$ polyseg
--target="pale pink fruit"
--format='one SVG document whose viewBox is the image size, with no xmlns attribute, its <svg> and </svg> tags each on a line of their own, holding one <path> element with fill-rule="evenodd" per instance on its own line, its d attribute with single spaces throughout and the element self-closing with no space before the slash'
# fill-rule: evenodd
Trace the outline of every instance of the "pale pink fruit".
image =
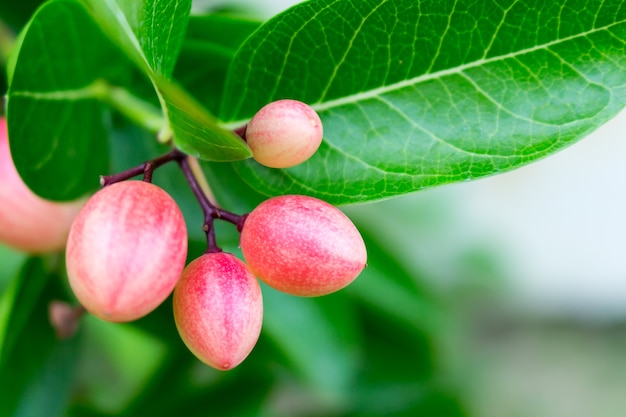
<svg viewBox="0 0 626 417">
<path fill-rule="evenodd" d="M 205 363 L 219 370 L 229 370 L 241 363 L 249 354 L 257 342 L 261 330 L 263 311 L 262 296 L 259 283 L 244 263 L 233 255 L 226 253 L 208 253 L 193 261 L 186 267 L 174 292 L 173 303 L 175 321 L 182 340 L 195 356 Z"/>
<path fill-rule="evenodd" d="M 10 153 L 7 129 L 6 118 L 0 116 L 0 242 L 19 250 L 34 253 L 41 253 L 60 250 L 65 247 L 67 236 L 72 222 L 85 200 L 62 203 L 45 200 L 33 193 L 22 180 L 15 167 Z"/>
<path fill-rule="evenodd" d="M 153 184 L 141 181 L 124 181 L 104 187 L 89 199 L 72 224 L 67 245 L 66 260 L 69 282 L 78 300 L 91 313 L 104 320 L 118 322 L 135 320 L 149 313 L 162 303 L 172 291 L 185 265 L 187 250 L 187 232 L 183 215 L 175 202 L 164 190 Z"/>
<path fill-rule="evenodd" d="M 295 166 L 309 159 L 320 146 L 323 136 L 323 126 L 318 114 L 308 105 L 299 101 L 286 99 L 276 101 L 268 104 L 258 111 L 247 126 L 245 135 L 247 143 L 253 154 L 253 158 L 262 165 L 274 168 L 285 168 Z"/>
<path fill-rule="evenodd" d="M 319 199 L 297 195 L 288 195 L 269 199 L 260 204 L 248 215 L 243 226 L 240 243 L 244 258 L 255 275 L 273 288 L 290 294 L 302 296 L 318 296 L 328 294 L 343 288 L 352 282 L 360 273 L 366 265 L 367 255 L 363 240 L 358 230 L 347 216 L 337 208 Z"/>
</svg>

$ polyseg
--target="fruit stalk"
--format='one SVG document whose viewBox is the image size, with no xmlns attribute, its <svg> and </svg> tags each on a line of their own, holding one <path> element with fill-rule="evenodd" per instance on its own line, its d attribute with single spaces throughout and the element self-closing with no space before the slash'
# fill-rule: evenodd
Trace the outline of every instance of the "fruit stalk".
<svg viewBox="0 0 626 417">
<path fill-rule="evenodd" d="M 205 253 L 214 253 L 223 251 L 217 244 L 215 236 L 214 223 L 214 219 L 221 219 L 237 226 L 238 230 L 241 230 L 245 216 L 241 216 L 217 207 L 213 204 L 202 190 L 198 181 L 191 168 L 189 161 L 189 157 L 185 157 L 177 161 L 181 168 L 194 194 L 200 205 L 204 215 L 203 231 L 207 234 L 207 249 Z"/>
<path fill-rule="evenodd" d="M 152 175 L 155 169 L 169 162 L 181 160 L 187 156 L 177 149 L 173 149 L 173 150 L 161 156 L 145 162 L 140 165 L 118 173 L 107 176 L 100 176 L 100 182 L 103 187 L 122 181 L 127 180 L 133 177 L 143 174 L 143 181 L 148 182 L 152 182 Z"/>
</svg>

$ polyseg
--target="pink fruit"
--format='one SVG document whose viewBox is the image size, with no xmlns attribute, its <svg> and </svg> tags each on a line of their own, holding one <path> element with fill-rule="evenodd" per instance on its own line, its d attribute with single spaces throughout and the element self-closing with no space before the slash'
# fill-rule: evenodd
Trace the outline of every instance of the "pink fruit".
<svg viewBox="0 0 626 417">
<path fill-rule="evenodd" d="M 248 215 L 243 226 L 240 243 L 244 258 L 255 275 L 273 288 L 290 294 L 302 296 L 318 296 L 328 294 L 345 287 L 357 277 L 365 266 L 367 258 L 366 250 L 362 237 L 350 219 L 337 208 L 321 200 L 306 196 L 288 195 L 269 199 L 259 205 Z"/>
<path fill-rule="evenodd" d="M 183 215 L 173 199 L 163 190 L 157 186 L 143 181 L 124 181 L 104 187 L 89 199 L 72 224 L 67 245 L 66 260 L 69 282 L 78 300 L 91 313 L 104 320 L 116 322 L 131 321 L 146 315 L 163 302 L 172 291 L 185 265 L 187 250 L 187 232 Z"/>
<path fill-rule="evenodd" d="M 309 159 L 320 146 L 323 136 L 323 127 L 320 118 L 312 108 L 304 103 L 294 100 L 285 99 L 270 103 L 263 107 L 252 119 L 247 127 L 245 137 L 256 161 L 266 166 L 274 168 L 285 168 L 297 165 Z"/>
<path fill-rule="evenodd" d="M 13 163 L 9 147 L 6 118 L 0 116 L 0 242 L 22 251 L 37 253 L 41 253 L 60 250 L 64 248 L 71 223 L 84 203 L 84 200 L 62 203 L 49 201 L 41 198 L 32 192 L 21 179 Z"/>
<path fill-rule="evenodd" d="M 175 321 L 182 339 L 192 353 L 205 363 L 219 370 L 229 370 L 241 363 L 250 353 L 257 341 L 261 330 L 263 310 L 261 290 L 258 282 L 244 263 L 233 255 L 226 253 L 209 253 L 197 258 L 186 267 L 174 292 L 173 304 Z"/>
</svg>

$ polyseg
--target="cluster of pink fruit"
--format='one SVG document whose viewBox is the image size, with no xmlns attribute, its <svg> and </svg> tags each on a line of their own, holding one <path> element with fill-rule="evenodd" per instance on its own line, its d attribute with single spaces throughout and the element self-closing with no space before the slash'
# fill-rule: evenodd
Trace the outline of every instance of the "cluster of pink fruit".
<svg viewBox="0 0 626 417">
<path fill-rule="evenodd" d="M 206 199 L 198 201 L 210 204 L 211 213 L 205 212 L 205 228 L 209 243 L 206 253 L 185 266 L 187 254 L 187 231 L 183 216 L 175 201 L 162 189 L 148 181 L 131 180 L 125 177 L 116 177 L 84 203 L 59 203 L 45 202 L 32 194 L 32 199 L 46 205 L 44 213 L 54 209 L 68 215 L 55 224 L 58 229 L 54 244 L 39 246 L 34 244 L 43 240 L 40 232 L 28 231 L 32 236 L 29 244 L 10 235 L 0 235 L 3 241 L 28 251 L 46 251 L 66 245 L 66 264 L 70 285 L 77 299 L 88 312 L 104 320 L 118 322 L 135 320 L 151 312 L 173 292 L 174 318 L 182 340 L 199 359 L 216 369 L 228 370 L 242 362 L 252 350 L 260 335 L 263 312 L 262 296 L 258 278 L 275 289 L 298 296 L 319 296 L 334 292 L 350 284 L 365 267 L 367 255 L 361 235 L 351 221 L 337 208 L 321 200 L 301 195 L 289 195 L 270 198 L 245 215 L 239 216 L 212 206 Z M 322 139 L 322 124 L 315 111 L 305 104 L 291 100 L 282 100 L 270 104 L 260 110 L 250 122 L 243 135 L 258 162 L 271 167 L 289 167 L 305 161 L 316 151 Z M 245 263 L 232 254 L 222 252 L 211 237 L 212 222 L 216 217 L 236 224 L 240 233 L 240 245 Z M 188 169 L 188 156 L 175 151 L 173 159 Z M 3 162 L 11 159 L 6 144 L 6 126 L 2 126 L 5 154 Z M 63 230 L 73 218 L 66 242 Z M 0 223 L 14 222 L 3 213 Z M 0 230 L 17 230 L 13 225 Z M 51 216 L 43 222 L 54 222 Z"/>
</svg>

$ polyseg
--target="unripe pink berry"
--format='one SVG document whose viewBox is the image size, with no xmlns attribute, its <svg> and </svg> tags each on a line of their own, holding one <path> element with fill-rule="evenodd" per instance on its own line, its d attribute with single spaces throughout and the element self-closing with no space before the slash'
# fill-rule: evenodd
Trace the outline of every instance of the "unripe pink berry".
<svg viewBox="0 0 626 417">
<path fill-rule="evenodd" d="M 290 294 L 302 296 L 319 296 L 334 292 L 345 287 L 357 277 L 366 265 L 367 255 L 363 239 L 354 225 L 346 215 L 335 207 L 319 199 L 297 195 L 288 195 L 268 199 L 255 208 L 247 217 L 243 226 L 240 243 L 244 258 L 255 275 L 273 288 Z"/>
<path fill-rule="evenodd" d="M 175 202 L 164 190 L 153 184 L 141 181 L 123 181 L 105 187 L 92 196 L 78 215 L 72 225 L 68 239 L 66 257 L 67 271 L 71 287 L 78 300 L 89 312 L 104 320 L 118 322 L 135 320 L 149 313 L 164 301 L 172 291 L 185 265 L 187 250 L 187 232 L 183 215 Z"/>
<path fill-rule="evenodd" d="M 247 126 L 245 135 L 247 143 L 253 154 L 253 158 L 262 165 L 274 168 L 285 168 L 297 165 L 309 159 L 320 146 L 323 136 L 323 126 L 318 114 L 307 104 L 294 100 L 284 99 L 267 104 L 254 116 Z"/>
<path fill-rule="evenodd" d="M 62 203 L 43 199 L 32 192 L 21 179 L 15 167 L 10 153 L 7 129 L 6 118 L 0 117 L 0 242 L 19 250 L 36 253 L 40 253 L 60 250 L 64 248 L 71 223 L 84 203 L 84 200 Z"/>
<path fill-rule="evenodd" d="M 208 253 L 193 261 L 186 267 L 174 292 L 173 304 L 175 321 L 182 339 L 191 352 L 203 362 L 219 370 L 229 370 L 241 363 L 248 355 L 256 344 L 261 331 L 263 311 L 262 296 L 259 283 L 244 263 L 233 255 L 226 253 Z"/>
</svg>

